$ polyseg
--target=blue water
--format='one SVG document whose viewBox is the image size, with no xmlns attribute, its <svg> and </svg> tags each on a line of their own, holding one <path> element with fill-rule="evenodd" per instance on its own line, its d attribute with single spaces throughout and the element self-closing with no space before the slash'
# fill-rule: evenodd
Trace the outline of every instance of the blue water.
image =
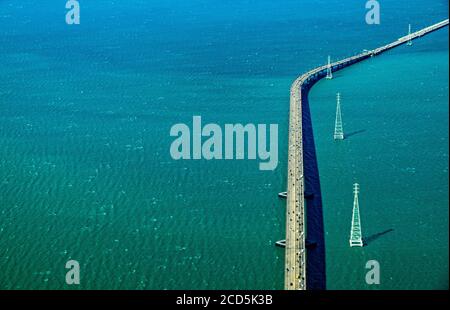
<svg viewBox="0 0 450 310">
<path fill-rule="evenodd" d="M 405 33 L 410 22 L 415 30 L 448 17 L 448 1 L 382 1 L 380 25 L 366 25 L 364 1 L 234 1 L 204 0 L 180 1 L 108 0 L 84 1 L 81 5 L 81 25 L 66 26 L 64 3 L 53 1 L 0 1 L 0 289 L 67 289 L 64 264 L 71 258 L 81 262 L 81 289 L 283 289 L 283 250 L 274 247 L 274 242 L 284 237 L 284 204 L 275 195 L 285 189 L 289 87 L 294 77 L 325 61 L 328 53 L 335 59 L 392 41 Z M 331 83 L 314 87 L 310 99 L 322 189 L 327 251 L 327 288 L 366 288 L 355 266 L 369 257 L 377 256 L 386 276 L 383 288 L 443 288 L 448 272 L 444 251 L 448 251 L 448 209 L 448 155 L 442 150 L 448 147 L 448 121 L 441 103 L 448 99 L 448 62 L 442 65 L 443 56 L 448 55 L 448 33 L 445 29 L 414 45 L 414 53 L 404 49 L 349 69 Z M 332 103 L 337 88 L 343 91 L 346 127 L 352 118 L 351 108 L 359 98 L 374 98 L 365 104 L 379 106 L 375 94 L 383 92 L 385 103 L 396 96 L 403 98 L 398 113 L 407 109 L 410 118 L 428 114 L 426 121 L 417 118 L 417 127 L 436 122 L 429 134 L 418 139 L 419 146 L 409 141 L 403 150 L 396 149 L 405 132 L 413 132 L 415 127 L 395 121 L 403 118 L 387 105 L 377 110 L 398 126 L 393 142 L 375 150 L 355 144 L 358 139 L 384 141 L 386 132 L 370 128 L 367 124 L 353 124 L 354 130 L 367 130 L 345 141 L 355 148 L 341 150 L 343 159 L 358 157 L 358 171 L 367 171 L 366 184 L 357 173 L 362 187 L 361 208 L 368 234 L 395 227 L 393 232 L 383 235 L 358 254 L 347 250 L 348 216 L 339 216 L 329 202 L 340 198 L 339 208 L 347 215 L 354 173 L 345 162 L 337 167 L 342 175 L 342 187 L 334 185 L 331 158 L 336 151 L 327 145 L 332 107 L 320 112 L 320 102 Z M 200 115 L 206 123 L 279 123 L 279 166 L 274 172 L 259 171 L 257 161 L 173 161 L 169 154 L 171 125 L 181 122 L 190 123 L 193 115 Z M 395 213 L 428 197 L 433 202 L 426 205 L 444 216 L 426 216 L 415 208 L 398 218 L 403 224 L 396 224 Z M 396 180 L 377 182 L 379 161 L 387 167 L 384 176 L 413 167 L 417 178 L 407 169 Z M 367 221 L 382 193 L 392 211 Z M 425 169 L 431 154 L 410 155 L 414 149 L 427 150 L 428 136 L 441 137 L 433 142 L 433 167 Z M 425 111 L 422 104 L 408 106 L 406 97 L 427 99 L 443 109 Z M 397 266 L 410 260 L 416 270 L 424 260 L 429 263 L 415 275 Z M 364 114 L 359 118 L 375 127 L 382 117 Z M 397 161 L 415 160 L 414 164 L 403 167 L 386 154 L 397 154 Z M 409 64 L 413 61 L 428 79 L 422 81 Z M 415 94 L 411 90 L 421 83 L 432 92 Z M 433 226 L 439 249 L 428 244 Z M 364 150 L 379 159 L 375 163 L 364 160 Z M 390 191 L 389 184 L 403 184 L 407 180 L 409 186 Z M 399 244 L 409 244 L 409 250 L 398 251 Z M 400 76 L 391 75 L 397 66 L 403 70 Z M 391 252 L 397 253 L 393 264 L 384 262 L 392 259 Z M 416 195 L 419 182 L 425 191 Z"/>
<path fill-rule="evenodd" d="M 323 200 L 327 270 L 327 288 L 332 289 L 350 288 L 363 289 L 448 289 L 448 60 L 447 29 L 414 42 L 412 47 L 403 46 L 380 57 L 374 58 L 336 73 L 332 81 L 320 81 L 310 92 L 310 103 L 314 125 Z M 361 191 L 359 197 L 363 236 L 368 242 L 364 248 L 350 248 L 348 244 L 350 232 L 353 197 L 352 188 L 355 181 L 360 184 Z M 341 92 L 344 127 L 347 137 L 344 141 L 333 141 L 336 93 Z M 365 281 L 365 263 L 370 260 L 376 260 L 380 263 L 381 282 L 379 286 L 368 286 Z"/>
</svg>

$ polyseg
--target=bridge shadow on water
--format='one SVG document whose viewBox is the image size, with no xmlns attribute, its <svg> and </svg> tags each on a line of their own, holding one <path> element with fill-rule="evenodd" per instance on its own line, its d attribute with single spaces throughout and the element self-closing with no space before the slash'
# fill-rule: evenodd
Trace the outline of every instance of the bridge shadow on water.
<svg viewBox="0 0 450 310">
<path fill-rule="evenodd" d="M 306 223 L 307 229 L 307 241 L 314 246 L 307 246 L 307 262 L 306 266 L 307 276 L 307 290 L 322 290 L 326 289 L 326 273 L 325 250 L 324 223 L 319 173 L 314 138 L 309 102 L 307 94 L 310 87 L 303 85 L 302 108 L 303 137 L 305 192 Z"/>
</svg>

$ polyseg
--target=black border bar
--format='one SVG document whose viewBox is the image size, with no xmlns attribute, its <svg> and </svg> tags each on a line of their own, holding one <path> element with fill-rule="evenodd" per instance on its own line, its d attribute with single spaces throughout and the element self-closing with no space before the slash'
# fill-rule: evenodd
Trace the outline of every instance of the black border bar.
<svg viewBox="0 0 450 310">
<path fill-rule="evenodd" d="M 292 306 L 296 307 L 317 306 L 349 306 L 353 307 L 362 306 L 371 308 L 388 306 L 392 307 L 407 306 L 422 307 L 428 310 L 432 308 L 449 306 L 448 290 L 438 291 L 155 291 L 91 291 L 73 290 L 71 291 L 0 291 L 0 304 L 9 303 L 13 306 L 28 306 L 32 307 L 41 306 L 48 308 L 54 307 L 59 309 L 76 308 L 84 310 L 84 307 L 99 307 L 103 309 L 108 306 L 131 309 L 138 308 L 147 309 L 151 306 L 195 307 L 201 309 L 208 309 L 212 307 L 219 307 L 240 305 L 262 307 L 285 307 Z M 186 304 L 178 305 L 179 297 L 210 297 L 208 308 L 201 304 L 193 305 Z"/>
</svg>

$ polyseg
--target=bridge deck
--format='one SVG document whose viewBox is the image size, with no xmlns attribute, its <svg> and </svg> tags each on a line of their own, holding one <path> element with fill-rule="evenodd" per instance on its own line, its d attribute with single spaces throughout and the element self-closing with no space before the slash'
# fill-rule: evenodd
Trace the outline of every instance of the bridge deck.
<svg viewBox="0 0 450 310">
<path fill-rule="evenodd" d="M 295 80 L 291 86 L 290 97 L 289 136 L 288 163 L 287 200 L 286 217 L 285 275 L 285 289 L 290 290 L 306 290 L 306 262 L 305 235 L 306 227 L 304 195 L 303 158 L 302 105 L 302 96 L 307 96 L 307 90 L 302 90 L 303 85 L 309 84 L 310 86 L 326 75 L 327 64 L 307 72 Z M 382 53 L 397 46 L 401 45 L 448 25 L 450 21 L 447 19 L 438 23 L 420 30 L 381 47 L 368 51 L 331 63 L 332 70 L 337 71 L 352 64 Z"/>
</svg>

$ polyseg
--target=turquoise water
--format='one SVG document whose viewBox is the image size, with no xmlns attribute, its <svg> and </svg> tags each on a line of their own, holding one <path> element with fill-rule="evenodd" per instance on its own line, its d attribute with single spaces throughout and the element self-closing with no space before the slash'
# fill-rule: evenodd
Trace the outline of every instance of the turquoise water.
<svg viewBox="0 0 450 310">
<path fill-rule="evenodd" d="M 132 0 L 124 2 L 102 0 L 82 3 L 81 25 L 68 27 L 64 22 L 64 5 L 45 0 L 36 5 L 33 1 L 0 1 L 0 289 L 71 289 L 64 283 L 66 261 L 73 258 L 81 263 L 81 289 L 283 289 L 283 250 L 274 247 L 274 242 L 284 237 L 284 204 L 275 195 L 285 189 L 289 87 L 294 77 L 324 61 L 329 53 L 337 58 L 383 44 L 403 35 L 409 22 L 420 28 L 448 17 L 448 2 L 393 1 L 382 5 L 382 25 L 369 27 L 364 21 L 365 8 L 360 1 L 283 1 L 282 5 L 273 1 L 154 1 Z M 327 288 L 366 288 L 361 277 L 366 259 L 378 259 L 382 269 L 382 288 L 442 288 L 448 286 L 448 253 L 448 168 L 448 120 L 446 116 L 448 93 L 448 33 L 446 29 L 418 42 L 410 49 L 399 50 L 342 71 L 331 83 L 320 82 L 312 90 L 310 99 L 321 178 L 326 232 Z M 173 161 L 169 154 L 171 125 L 181 122 L 190 123 L 193 115 L 201 115 L 205 123 L 279 123 L 279 166 L 274 172 L 259 171 L 257 161 Z M 389 229 L 395 230 L 378 238 L 361 251 L 347 248 L 351 186 L 354 179 L 361 183 L 361 211 L 365 236 Z M 365 130 L 338 145 L 328 138 L 334 115 L 334 96 L 337 89 L 342 92 L 345 128 L 351 131 Z M 429 78 L 419 80 L 418 70 Z M 377 99 L 382 94 L 383 108 Z M 421 105 L 421 98 L 431 104 Z"/>
<path fill-rule="evenodd" d="M 445 30 L 418 41 L 411 47 L 404 46 L 399 49 L 336 73 L 333 81 L 320 81 L 310 92 L 310 102 L 314 127 L 323 199 L 327 270 L 327 287 L 331 289 L 352 288 L 362 289 L 371 288 L 365 282 L 365 263 L 371 259 L 379 261 L 381 273 L 381 283 L 378 289 L 448 289 L 448 83 L 448 48 L 438 49 L 428 46 L 438 44 L 449 32 Z M 352 248 L 348 247 L 353 199 L 352 186 L 356 181 L 360 184 L 361 192 L 359 197 L 363 236 L 369 240 L 364 248 Z M 336 93 L 341 92 L 344 127 L 348 137 L 345 141 L 333 141 Z"/>
</svg>

